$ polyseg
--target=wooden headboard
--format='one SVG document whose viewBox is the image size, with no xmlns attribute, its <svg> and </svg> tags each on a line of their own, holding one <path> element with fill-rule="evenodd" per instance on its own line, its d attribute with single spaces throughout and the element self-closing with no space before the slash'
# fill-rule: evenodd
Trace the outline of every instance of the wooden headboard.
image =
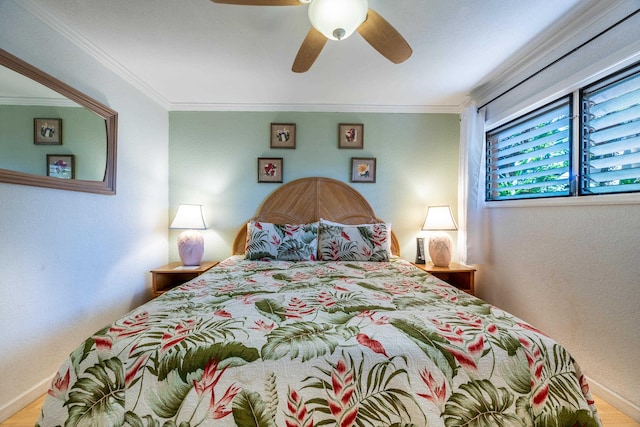
<svg viewBox="0 0 640 427">
<path fill-rule="evenodd" d="M 333 179 L 320 177 L 312 177 L 299 179 L 283 185 L 265 199 L 253 220 L 275 223 L 303 224 L 317 221 L 321 218 L 346 224 L 353 224 L 385 222 L 377 218 L 372 208 L 363 196 L 347 184 Z M 234 254 L 245 254 L 247 228 L 245 223 L 238 232 L 234 241 L 233 248 Z M 399 243 L 392 230 L 391 252 L 395 255 L 400 255 Z"/>
</svg>

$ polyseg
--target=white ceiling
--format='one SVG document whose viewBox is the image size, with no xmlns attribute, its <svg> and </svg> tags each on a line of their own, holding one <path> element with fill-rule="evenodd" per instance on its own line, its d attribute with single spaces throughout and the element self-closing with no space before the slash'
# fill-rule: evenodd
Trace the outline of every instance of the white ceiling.
<svg viewBox="0 0 640 427">
<path fill-rule="evenodd" d="M 414 52 L 407 62 L 397 65 L 389 62 L 356 34 L 340 42 L 329 41 L 309 73 L 297 74 L 290 71 L 293 60 L 309 28 L 306 5 L 290 7 L 263 7 L 214 4 L 208 0 L 16 0 L 38 15 L 45 17 L 90 52 L 169 109 L 280 109 L 341 111 L 347 109 L 377 111 L 459 111 L 472 88 L 496 75 L 502 69 L 551 36 L 560 27 L 583 13 L 595 0 L 369 0 L 369 6 L 389 21 L 407 40 Z"/>
</svg>

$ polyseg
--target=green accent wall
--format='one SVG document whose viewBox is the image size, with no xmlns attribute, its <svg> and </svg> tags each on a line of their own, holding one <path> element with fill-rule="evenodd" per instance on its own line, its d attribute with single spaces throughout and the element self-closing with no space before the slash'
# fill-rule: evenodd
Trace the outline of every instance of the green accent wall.
<svg viewBox="0 0 640 427">
<path fill-rule="evenodd" d="M 205 259 L 220 260 L 230 255 L 234 237 L 239 228 L 254 215 L 260 203 L 281 184 L 257 182 L 257 158 L 262 157 L 283 157 L 283 183 L 305 177 L 318 176 L 329 177 L 348 183 L 365 196 L 380 218 L 390 222 L 399 239 L 403 257 L 411 260 L 415 258 L 415 239 L 419 234 L 428 204 L 449 204 L 457 212 L 459 116 L 454 114 L 345 113 L 295 112 L 171 112 L 169 116 L 169 222 L 173 218 L 179 203 L 203 203 L 210 229 L 205 232 Z M 373 157 L 377 159 L 376 183 L 349 183 L 351 157 Z M 270 123 L 296 123 L 296 149 L 270 149 Z M 364 149 L 338 149 L 338 127 L 339 123 L 362 123 L 364 127 Z M 170 260 L 179 260 L 175 243 L 179 231 L 173 229 L 170 233 Z"/>
</svg>

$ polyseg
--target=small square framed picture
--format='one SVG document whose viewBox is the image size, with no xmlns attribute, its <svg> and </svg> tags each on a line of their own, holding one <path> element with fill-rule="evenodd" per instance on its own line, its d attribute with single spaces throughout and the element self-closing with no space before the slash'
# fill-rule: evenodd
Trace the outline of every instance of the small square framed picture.
<svg viewBox="0 0 640 427">
<path fill-rule="evenodd" d="M 376 158 L 351 158 L 351 182 L 374 183 L 376 182 Z"/>
<path fill-rule="evenodd" d="M 364 145 L 364 124 L 339 124 L 338 131 L 338 147 L 342 149 L 362 149 Z"/>
<path fill-rule="evenodd" d="M 284 148 L 295 149 L 296 145 L 296 125 L 291 123 L 271 123 L 271 131 L 270 148 Z"/>
<path fill-rule="evenodd" d="M 62 145 L 62 119 L 52 118 L 34 118 L 34 144 L 39 145 Z"/>
<path fill-rule="evenodd" d="M 258 183 L 283 183 L 283 158 L 258 158 Z"/>
<path fill-rule="evenodd" d="M 65 179 L 75 179 L 75 155 L 61 155 L 47 154 L 47 176 Z"/>
</svg>

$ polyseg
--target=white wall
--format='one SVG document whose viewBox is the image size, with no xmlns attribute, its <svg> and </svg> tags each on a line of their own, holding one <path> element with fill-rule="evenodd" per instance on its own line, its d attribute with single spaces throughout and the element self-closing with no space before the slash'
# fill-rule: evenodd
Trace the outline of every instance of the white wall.
<svg viewBox="0 0 640 427">
<path fill-rule="evenodd" d="M 479 266 L 477 291 L 480 297 L 523 318 L 556 339 L 570 350 L 600 395 L 640 422 L 640 309 L 640 193 L 621 197 L 594 196 L 544 202 L 532 200 L 506 203 L 496 201 L 485 211 L 488 220 L 489 262 Z M 528 76 L 612 26 L 611 30 L 603 33 L 554 65 L 489 104 L 487 112 L 488 122 L 495 125 L 523 112 L 523 108 L 546 103 L 640 58 L 640 15 L 632 15 L 640 6 L 639 0 L 617 0 L 612 2 L 599 2 L 595 7 L 604 9 L 579 23 L 569 23 L 554 39 L 557 45 L 544 47 L 544 57 L 522 62 L 486 87 L 475 93 L 480 105 L 506 90 L 512 84 Z M 589 24 L 579 31 L 573 24 Z M 568 38 L 559 44 L 562 35 Z"/>
<path fill-rule="evenodd" d="M 168 115 L 166 111 L 137 92 L 47 25 L 32 16 L 12 1 L 0 0 L 0 47 L 86 93 L 119 113 L 117 176 L 117 196 L 105 196 L 0 183 L 0 343 L 0 422 L 46 391 L 50 379 L 66 356 L 81 340 L 150 297 L 149 269 L 167 261 L 168 173 Z"/>
<path fill-rule="evenodd" d="M 589 378 L 605 389 L 597 391 L 599 395 L 637 418 L 640 413 L 640 338 L 638 327 L 640 320 L 640 204 L 630 205 L 580 206 L 490 208 L 488 212 L 491 245 L 490 262 L 480 266 L 477 293 L 484 299 L 528 321 L 567 347 Z"/>
</svg>

